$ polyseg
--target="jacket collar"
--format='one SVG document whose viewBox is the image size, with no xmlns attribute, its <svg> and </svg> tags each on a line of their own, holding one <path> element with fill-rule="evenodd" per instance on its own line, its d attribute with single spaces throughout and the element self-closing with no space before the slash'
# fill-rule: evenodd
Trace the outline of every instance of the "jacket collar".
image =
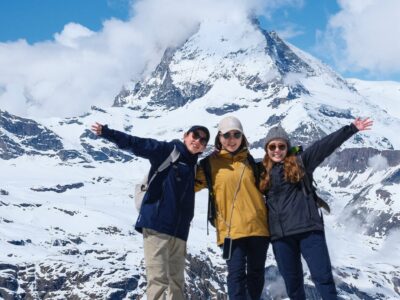
<svg viewBox="0 0 400 300">
<path fill-rule="evenodd" d="M 228 151 L 223 149 L 218 152 L 215 154 L 222 158 L 231 160 L 236 161 L 242 161 L 247 158 L 248 154 L 248 149 L 246 148 L 241 149 L 238 153 L 234 154 Z"/>
<path fill-rule="evenodd" d="M 182 141 L 178 140 L 175 140 L 173 141 L 180 153 L 185 159 L 188 162 L 192 164 L 196 164 L 199 154 L 194 154 L 190 153 L 186 146 Z"/>
</svg>

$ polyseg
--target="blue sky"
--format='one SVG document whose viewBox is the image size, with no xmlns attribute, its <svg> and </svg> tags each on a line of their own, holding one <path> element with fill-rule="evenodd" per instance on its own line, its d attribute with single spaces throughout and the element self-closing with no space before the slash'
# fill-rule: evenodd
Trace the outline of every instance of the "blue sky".
<svg viewBox="0 0 400 300">
<path fill-rule="evenodd" d="M 164 0 L 0 0 L 0 108 L 17 111 L 24 115 L 20 110 L 22 105 L 26 111 L 33 107 L 58 111 L 58 104 L 52 101 L 56 95 L 60 102 L 72 102 L 70 95 L 77 99 L 94 99 L 95 103 L 107 103 L 121 89 L 121 83 L 135 78 L 145 68 L 156 64 L 166 46 L 182 43 L 196 22 L 211 15 L 223 16 L 233 11 L 250 12 L 257 14 L 262 26 L 269 31 L 276 31 L 285 40 L 325 62 L 344 77 L 352 77 L 367 80 L 385 80 L 400 81 L 400 29 L 399 18 L 400 0 Z"/>
<path fill-rule="evenodd" d="M 316 30 L 324 31 L 327 24 L 328 18 L 339 11 L 339 7 L 336 1 L 330 0 L 313 0 L 311 1 L 305 1 L 302 6 L 283 7 L 277 10 L 272 13 L 271 20 L 264 17 L 260 18 L 262 26 L 268 30 L 287 32 L 288 36 L 286 38 L 293 44 L 306 51 L 311 51 L 316 41 Z"/>
<path fill-rule="evenodd" d="M 131 1 L 126 0 L 7 0 L 1 0 L 0 5 L 0 42 L 14 41 L 21 38 L 25 39 L 30 43 L 51 39 L 56 32 L 60 32 L 66 23 L 73 22 L 79 23 L 94 31 L 102 30 L 102 22 L 110 18 L 117 18 L 125 21 L 129 19 Z M 284 7 L 274 12 L 270 19 L 261 16 L 260 20 L 264 28 L 277 31 L 296 27 L 296 30 L 301 31 L 298 36 L 291 37 L 290 41 L 297 46 L 309 52 L 315 41 L 315 30 L 324 30 L 329 16 L 339 11 L 336 1 L 328 0 L 305 1 L 304 7 Z"/>
<path fill-rule="evenodd" d="M 56 32 L 60 32 L 67 23 L 74 22 L 79 23 L 94 31 L 102 30 L 102 22 L 112 17 L 124 20 L 129 18 L 129 0 L 25 0 L 0 0 L 0 42 L 4 42 L 16 40 L 21 38 L 25 39 L 30 43 L 51 39 Z"/>
</svg>

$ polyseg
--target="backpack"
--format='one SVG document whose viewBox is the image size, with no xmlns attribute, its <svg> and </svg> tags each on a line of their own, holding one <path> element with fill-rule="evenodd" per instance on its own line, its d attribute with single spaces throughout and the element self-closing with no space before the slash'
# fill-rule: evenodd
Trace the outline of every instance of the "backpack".
<svg viewBox="0 0 400 300">
<path fill-rule="evenodd" d="M 316 191 L 317 190 L 315 181 L 314 180 L 312 174 L 308 174 L 305 170 L 304 164 L 301 155 L 297 155 L 297 154 L 301 153 L 302 149 L 302 147 L 300 146 L 299 146 L 293 148 L 296 148 L 294 153 L 296 154 L 298 159 L 299 164 L 303 169 L 304 171 L 304 175 L 301 181 L 302 188 L 304 195 L 308 196 L 310 193 L 312 197 L 316 203 L 318 208 L 322 208 L 329 214 L 331 210 L 329 204 L 321 198 L 318 195 Z"/>
<path fill-rule="evenodd" d="M 203 159 L 199 163 L 202 168 L 204 172 L 207 186 L 208 190 L 208 196 L 207 227 L 207 235 L 208 233 L 208 222 L 215 228 L 215 220 L 217 215 L 216 211 L 215 202 L 215 194 L 213 188 L 213 184 L 211 174 L 211 165 L 209 159 L 210 156 L 208 156 Z M 260 175 L 259 177 L 260 172 L 258 166 L 253 157 L 250 153 L 248 153 L 247 160 L 249 164 L 253 171 L 256 181 L 256 186 L 259 187 Z"/>
<path fill-rule="evenodd" d="M 135 185 L 135 204 L 137 211 L 140 211 L 142 205 L 143 199 L 151 183 L 155 178 L 157 174 L 161 172 L 167 168 L 172 164 L 177 161 L 181 153 L 177 150 L 175 144 L 174 147 L 172 151 L 166 159 L 164 160 L 153 174 L 151 178 L 149 180 L 150 170 L 149 170 L 148 174 L 142 179 L 141 183 Z"/>
</svg>

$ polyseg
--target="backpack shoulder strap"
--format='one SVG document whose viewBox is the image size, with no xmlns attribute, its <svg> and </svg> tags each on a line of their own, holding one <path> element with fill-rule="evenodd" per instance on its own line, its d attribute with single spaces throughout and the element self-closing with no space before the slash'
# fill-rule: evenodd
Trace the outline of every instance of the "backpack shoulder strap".
<svg viewBox="0 0 400 300">
<path fill-rule="evenodd" d="M 305 195 L 309 195 L 314 189 L 312 185 L 312 180 L 309 175 L 306 171 L 301 155 L 297 155 L 297 160 L 304 173 L 304 175 L 302 179 L 301 178 L 301 183 L 303 192 Z"/>
<path fill-rule="evenodd" d="M 252 169 L 255 179 L 256 187 L 258 188 L 260 184 L 260 171 L 258 166 L 253 156 L 249 153 L 248 152 L 247 159 L 248 161 L 250 166 Z"/>
<path fill-rule="evenodd" d="M 317 193 L 316 194 L 316 189 L 312 175 L 308 174 L 305 169 L 301 155 L 298 155 L 298 161 L 304 172 L 304 175 L 301 181 L 302 188 L 303 192 L 306 196 L 311 194 L 311 195 L 316 202 L 318 207 L 325 209 L 327 213 L 330 213 L 330 207 L 328 203 L 326 201 L 319 197 Z"/>
<path fill-rule="evenodd" d="M 147 185 L 151 185 L 150 184 L 154 179 L 158 173 L 162 172 L 164 170 L 179 159 L 180 153 L 176 147 L 176 145 L 174 145 L 174 147 L 172 151 L 166 159 L 164 160 L 153 174 L 149 181 Z"/>
<path fill-rule="evenodd" d="M 161 172 L 166 169 L 169 165 L 175 162 L 179 159 L 180 153 L 176 147 L 176 145 L 174 145 L 174 147 L 172 151 L 169 155 L 159 167 L 158 166 L 157 172 Z"/>
<path fill-rule="evenodd" d="M 213 182 L 212 182 L 210 158 L 211 157 L 207 156 L 200 161 L 200 165 L 203 170 L 205 177 L 208 190 L 208 198 L 207 227 L 207 235 L 208 233 L 208 222 L 212 224 L 211 225 L 215 227 L 216 208 L 215 207 L 215 196 L 213 188 Z"/>
</svg>

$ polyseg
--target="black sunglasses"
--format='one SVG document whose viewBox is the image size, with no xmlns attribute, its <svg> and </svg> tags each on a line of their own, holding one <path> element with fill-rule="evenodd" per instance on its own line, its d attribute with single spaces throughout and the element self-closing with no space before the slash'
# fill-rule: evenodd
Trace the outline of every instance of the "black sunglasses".
<svg viewBox="0 0 400 300">
<path fill-rule="evenodd" d="M 236 139 L 240 139 L 242 137 L 242 133 L 237 131 L 238 132 L 235 132 L 232 134 L 229 132 L 222 134 L 220 135 L 222 135 L 224 139 L 228 139 L 232 137 Z"/>
<path fill-rule="evenodd" d="M 268 150 L 273 151 L 274 151 L 278 148 L 281 152 L 282 151 L 286 150 L 287 147 L 286 144 L 269 144 L 268 146 Z"/>
<path fill-rule="evenodd" d="M 199 140 L 200 144 L 204 146 L 206 146 L 208 142 L 208 141 L 207 137 L 205 137 L 201 136 L 199 132 L 197 131 L 193 131 L 192 134 L 192 138 L 195 140 Z"/>
</svg>

